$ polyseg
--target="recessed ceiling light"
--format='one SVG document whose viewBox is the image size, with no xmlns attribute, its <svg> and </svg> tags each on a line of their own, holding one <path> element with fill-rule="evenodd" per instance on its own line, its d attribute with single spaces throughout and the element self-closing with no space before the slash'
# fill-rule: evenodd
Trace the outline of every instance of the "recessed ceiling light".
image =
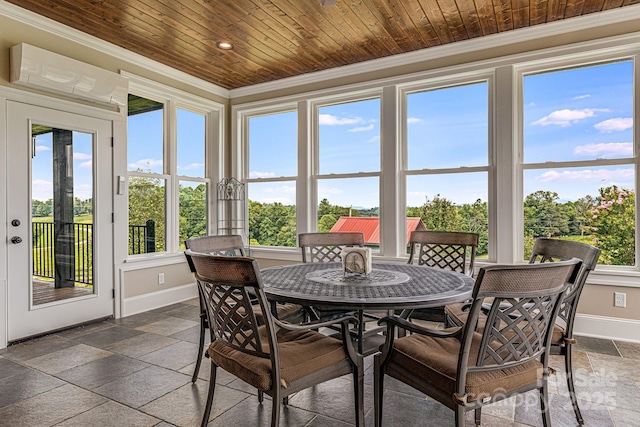
<svg viewBox="0 0 640 427">
<path fill-rule="evenodd" d="M 235 47 L 229 42 L 224 41 L 220 41 L 216 43 L 217 48 L 224 50 L 231 50 Z"/>
</svg>

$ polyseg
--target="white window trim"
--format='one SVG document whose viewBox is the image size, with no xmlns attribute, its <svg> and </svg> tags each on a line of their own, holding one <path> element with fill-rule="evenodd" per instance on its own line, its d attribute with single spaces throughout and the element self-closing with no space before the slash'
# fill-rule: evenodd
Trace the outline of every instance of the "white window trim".
<svg viewBox="0 0 640 427">
<path fill-rule="evenodd" d="M 223 178 L 224 162 L 224 133 L 225 107 L 220 103 L 179 90 L 122 70 L 121 74 L 130 79 L 129 93 L 163 103 L 163 121 L 164 142 L 163 149 L 164 161 L 163 174 L 128 172 L 126 148 L 124 154 L 126 176 L 139 176 L 166 179 L 166 200 L 168 204 L 165 208 L 166 220 L 165 252 L 150 254 L 128 255 L 125 237 L 124 257 L 126 262 L 135 262 L 154 261 L 160 258 L 170 258 L 183 255 L 178 238 L 179 229 L 178 212 L 178 187 L 180 181 L 203 182 L 208 184 L 207 205 L 208 215 L 207 228 L 210 234 L 216 231 L 217 218 L 216 199 L 216 184 Z M 177 157 L 176 112 L 178 108 L 205 115 L 205 177 L 200 177 L 177 175 Z M 121 229 L 117 229 L 116 233 L 127 236 L 128 220 L 121 223 Z M 123 199 L 124 205 L 120 210 L 128 217 L 128 195 Z M 122 109 L 126 121 L 126 109 Z"/>
</svg>

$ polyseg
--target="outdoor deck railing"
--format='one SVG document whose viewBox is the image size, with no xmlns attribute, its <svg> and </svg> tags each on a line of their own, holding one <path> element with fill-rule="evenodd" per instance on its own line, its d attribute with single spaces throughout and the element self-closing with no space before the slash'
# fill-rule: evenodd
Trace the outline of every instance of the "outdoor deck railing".
<svg viewBox="0 0 640 427">
<path fill-rule="evenodd" d="M 54 222 L 32 222 L 33 252 L 33 276 L 55 279 L 55 253 Z M 93 223 L 72 223 L 74 242 L 74 259 L 75 265 L 73 282 L 93 285 Z M 146 225 L 129 225 L 129 254 L 137 254 L 155 252 L 155 226 L 151 219 Z"/>
</svg>

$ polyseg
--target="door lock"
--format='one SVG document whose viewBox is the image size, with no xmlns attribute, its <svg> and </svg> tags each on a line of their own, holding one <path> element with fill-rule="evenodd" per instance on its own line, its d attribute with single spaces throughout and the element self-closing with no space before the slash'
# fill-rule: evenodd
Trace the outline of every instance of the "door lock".
<svg viewBox="0 0 640 427">
<path fill-rule="evenodd" d="M 22 242 L 22 238 L 18 236 L 15 236 L 11 238 L 11 242 L 14 244 L 18 244 Z"/>
<path fill-rule="evenodd" d="M 11 224 L 12 226 L 17 227 L 21 224 L 20 220 L 17 219 L 13 219 L 11 222 Z"/>
</svg>

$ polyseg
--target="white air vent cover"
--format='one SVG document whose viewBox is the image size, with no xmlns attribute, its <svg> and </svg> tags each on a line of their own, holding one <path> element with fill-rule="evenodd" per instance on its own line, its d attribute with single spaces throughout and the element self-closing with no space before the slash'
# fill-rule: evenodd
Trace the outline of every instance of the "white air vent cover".
<svg viewBox="0 0 640 427">
<path fill-rule="evenodd" d="M 112 106 L 127 106 L 128 88 L 128 79 L 116 73 L 23 43 L 11 47 L 11 72 L 10 79 L 12 83 L 77 97 Z"/>
</svg>

